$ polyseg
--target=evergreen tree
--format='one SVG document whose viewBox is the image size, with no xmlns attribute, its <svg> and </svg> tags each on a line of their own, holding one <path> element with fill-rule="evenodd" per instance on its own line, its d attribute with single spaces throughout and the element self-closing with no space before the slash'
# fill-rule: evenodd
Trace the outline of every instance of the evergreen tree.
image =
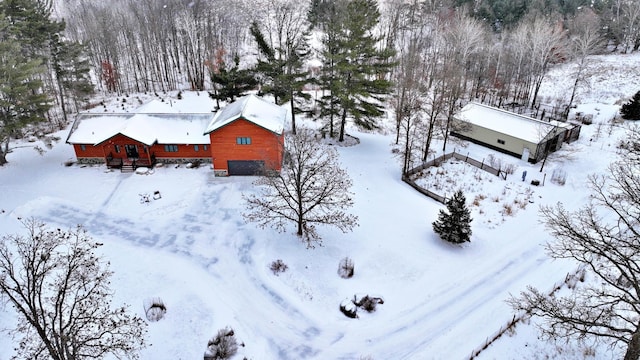
<svg viewBox="0 0 640 360">
<path fill-rule="evenodd" d="M 451 199 L 446 201 L 447 211 L 441 210 L 439 212 L 438 219 L 432 224 L 435 232 L 445 241 L 458 244 L 470 241 L 470 237 L 472 233 L 470 226 L 472 219 L 470 216 L 470 212 L 465 203 L 466 201 L 465 197 L 461 190 L 458 190 Z"/>
<path fill-rule="evenodd" d="M 351 117 L 356 125 L 366 129 L 377 128 L 376 119 L 384 114 L 383 108 L 380 104 L 384 97 L 392 91 L 392 83 L 385 78 L 394 65 L 390 60 L 394 55 L 394 50 L 380 50 L 378 46 L 381 38 L 375 31 L 380 15 L 375 0 L 336 0 L 330 13 L 333 18 L 328 21 L 323 45 L 324 71 L 321 82 L 330 92 L 321 104 L 323 113 L 333 114 L 339 111 L 340 121 L 339 141 L 343 141 L 347 116 Z"/>
<path fill-rule="evenodd" d="M 630 101 L 622 105 L 620 112 L 623 118 L 629 120 L 640 120 L 640 91 L 638 91 L 633 97 Z"/>
<path fill-rule="evenodd" d="M 304 86 L 309 82 L 308 73 L 304 68 L 304 62 L 309 54 L 307 42 L 308 33 L 296 34 L 289 34 L 288 38 L 284 39 L 285 48 L 274 48 L 268 44 L 257 23 L 253 21 L 250 31 L 256 42 L 260 53 L 265 59 L 259 59 L 254 71 L 261 75 L 263 81 L 261 91 L 273 95 L 277 104 L 283 104 L 290 101 L 292 118 L 292 133 L 296 134 L 295 114 L 303 111 L 295 106 L 295 98 L 309 99 L 310 95 L 303 92 Z"/>
<path fill-rule="evenodd" d="M 23 56 L 19 43 L 6 35 L 8 27 L 0 13 L 0 166 L 7 162 L 6 155 L 9 151 L 10 140 L 21 135 L 21 130 L 28 124 L 44 120 L 44 115 L 50 106 L 47 96 L 41 92 L 42 82 L 36 76 L 42 72 L 42 61 L 29 59 Z"/>
<path fill-rule="evenodd" d="M 61 109 L 65 123 L 68 123 L 66 103 L 69 97 L 72 99 L 74 107 L 78 110 L 79 106 L 78 101 L 86 101 L 89 95 L 94 94 L 94 86 L 89 75 L 90 67 L 88 59 L 84 53 L 84 47 L 79 43 L 62 40 L 56 33 L 51 45 L 51 62 L 54 70 L 58 88 Z"/>
<path fill-rule="evenodd" d="M 6 19 L 8 25 L 4 33 L 5 38 L 14 39 L 19 46 L 21 55 L 26 61 L 33 60 L 42 63 L 41 71 L 33 74 L 33 78 L 39 78 L 43 87 L 32 90 L 58 98 L 63 121 L 57 124 L 60 128 L 67 124 L 67 105 L 71 104 L 78 108 L 78 100 L 82 100 L 94 91 L 89 75 L 90 68 L 88 64 L 88 60 L 81 45 L 64 39 L 62 35 L 67 25 L 62 21 L 56 21 L 51 19 L 53 1 L 49 0 L 2 0 L 0 4 L 0 12 Z M 56 113 L 49 113 L 49 119 Z"/>
<path fill-rule="evenodd" d="M 234 57 L 234 66 L 228 69 L 223 61 L 217 70 L 210 69 L 210 78 L 214 86 L 214 93 L 210 96 L 217 101 L 233 101 L 238 97 L 242 96 L 255 87 L 258 83 L 251 71 L 247 69 L 240 69 L 239 62 L 241 62 L 237 53 Z"/>
</svg>

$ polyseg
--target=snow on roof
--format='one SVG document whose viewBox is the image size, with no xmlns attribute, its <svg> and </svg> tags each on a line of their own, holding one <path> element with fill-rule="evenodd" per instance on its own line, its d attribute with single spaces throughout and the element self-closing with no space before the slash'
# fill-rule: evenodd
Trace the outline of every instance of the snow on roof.
<svg viewBox="0 0 640 360">
<path fill-rule="evenodd" d="M 202 131 L 212 119 L 213 114 L 129 114 L 91 114 L 86 113 L 78 115 L 66 142 L 73 144 L 89 144 L 96 145 L 118 134 L 126 136 L 149 146 L 157 142 L 164 144 L 209 144 L 210 140 L 208 136 L 203 135 Z"/>
<path fill-rule="evenodd" d="M 546 137 L 557 125 L 514 113 L 493 107 L 473 102 L 463 107 L 456 115 L 457 119 L 501 133 L 525 140 L 532 143 L 538 143 Z"/>
<path fill-rule="evenodd" d="M 149 146 L 157 142 L 163 144 L 210 144 L 209 137 L 202 134 L 202 130 L 210 123 L 214 114 L 208 111 L 204 112 L 182 112 L 184 103 L 176 101 L 168 103 L 154 99 L 136 108 L 132 113 L 80 113 L 73 125 L 67 140 L 68 143 L 97 145 L 118 134 L 126 136 Z M 193 95 L 193 101 L 189 101 L 190 109 L 194 109 L 193 104 L 200 99 Z"/>
<path fill-rule="evenodd" d="M 204 133 L 208 134 L 231 123 L 237 119 L 242 118 L 277 134 L 282 134 L 284 129 L 284 125 L 288 115 L 288 111 L 284 108 L 260 98 L 252 94 L 239 98 L 234 102 L 229 104 L 220 111 L 217 112 L 215 116 L 206 128 Z"/>
<path fill-rule="evenodd" d="M 172 114 L 181 112 L 177 106 L 174 107 L 173 104 L 160 101 L 161 100 L 154 99 L 137 108 L 134 112 L 140 114 L 153 114 L 172 113 Z"/>
</svg>

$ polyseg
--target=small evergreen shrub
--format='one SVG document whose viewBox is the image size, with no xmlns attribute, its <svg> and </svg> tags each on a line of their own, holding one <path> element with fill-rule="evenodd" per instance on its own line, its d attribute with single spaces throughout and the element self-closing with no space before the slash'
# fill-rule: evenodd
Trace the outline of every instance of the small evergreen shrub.
<svg viewBox="0 0 640 360">
<path fill-rule="evenodd" d="M 341 260 L 339 264 L 338 273 L 340 277 L 345 279 L 353 277 L 354 273 L 354 265 L 353 260 L 348 257 L 346 257 Z"/>
<path fill-rule="evenodd" d="M 273 274 L 277 276 L 279 274 L 285 272 L 288 268 L 288 266 L 280 259 L 273 261 L 270 266 L 270 270 L 274 273 Z"/>
<path fill-rule="evenodd" d="M 225 360 L 230 358 L 238 352 L 238 344 L 233 329 L 227 327 L 219 330 L 217 334 L 208 342 L 204 357 L 205 360 Z"/>
<path fill-rule="evenodd" d="M 453 243 L 458 244 L 470 241 L 470 237 L 472 233 L 470 225 L 472 220 L 469 210 L 466 205 L 466 200 L 464 195 L 461 190 L 458 190 L 451 199 L 446 201 L 447 211 L 440 210 L 437 220 L 432 223 L 433 229 L 443 240 Z"/>
<path fill-rule="evenodd" d="M 623 119 L 632 120 L 640 120 L 640 91 L 638 91 L 629 102 L 626 103 L 621 106 L 620 113 Z"/>
</svg>

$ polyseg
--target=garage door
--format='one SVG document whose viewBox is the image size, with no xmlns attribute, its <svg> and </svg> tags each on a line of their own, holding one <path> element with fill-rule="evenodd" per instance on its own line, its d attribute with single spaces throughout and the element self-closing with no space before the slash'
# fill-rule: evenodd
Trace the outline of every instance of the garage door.
<svg viewBox="0 0 640 360">
<path fill-rule="evenodd" d="M 236 160 L 228 160 L 228 172 L 230 176 L 237 175 L 258 175 L 262 173 L 264 168 L 264 161 L 258 161 Z"/>
</svg>

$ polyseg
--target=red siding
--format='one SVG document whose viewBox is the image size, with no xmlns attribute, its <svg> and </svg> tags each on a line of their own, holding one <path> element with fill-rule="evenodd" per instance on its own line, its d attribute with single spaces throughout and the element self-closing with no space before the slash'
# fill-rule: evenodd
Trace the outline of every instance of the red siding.
<svg viewBox="0 0 640 360">
<path fill-rule="evenodd" d="M 210 158 L 210 152 L 209 145 L 198 144 L 198 151 L 196 151 L 194 145 L 174 144 L 166 144 L 169 145 L 177 145 L 178 151 L 176 152 L 169 152 L 165 151 L 165 144 L 154 144 L 150 149 L 151 153 L 155 154 L 156 158 Z M 206 145 L 207 150 L 203 149 Z"/>
<path fill-rule="evenodd" d="M 101 146 L 94 146 L 90 144 L 84 144 L 85 150 L 82 149 L 83 144 L 73 144 L 74 150 L 77 158 L 100 158 L 105 159 L 105 154 Z"/>
<path fill-rule="evenodd" d="M 228 170 L 227 160 L 264 160 L 267 166 L 280 171 L 282 160 L 282 146 L 284 139 L 284 135 L 278 135 L 243 119 L 239 119 L 227 125 L 210 133 L 211 145 L 211 153 L 215 170 Z M 240 145 L 236 143 L 236 137 L 247 137 L 251 138 L 251 145 Z"/>
<path fill-rule="evenodd" d="M 194 158 L 206 159 L 210 157 L 210 145 L 198 144 L 198 151 L 196 151 L 194 145 L 176 144 L 178 148 L 178 152 L 169 152 L 165 151 L 164 144 L 155 144 L 149 147 L 142 143 L 120 134 L 119 134 L 95 146 L 86 144 L 84 152 L 79 144 L 73 144 L 77 158 L 104 158 L 109 155 L 115 158 L 128 158 L 125 149 L 125 145 L 136 145 L 138 153 L 140 158 L 147 158 L 145 148 L 147 148 L 150 154 L 154 155 L 158 158 L 176 158 L 180 159 L 187 158 L 187 159 Z M 118 145 L 120 151 L 116 153 L 116 145 Z M 205 151 L 205 145 L 207 148 Z"/>
</svg>

